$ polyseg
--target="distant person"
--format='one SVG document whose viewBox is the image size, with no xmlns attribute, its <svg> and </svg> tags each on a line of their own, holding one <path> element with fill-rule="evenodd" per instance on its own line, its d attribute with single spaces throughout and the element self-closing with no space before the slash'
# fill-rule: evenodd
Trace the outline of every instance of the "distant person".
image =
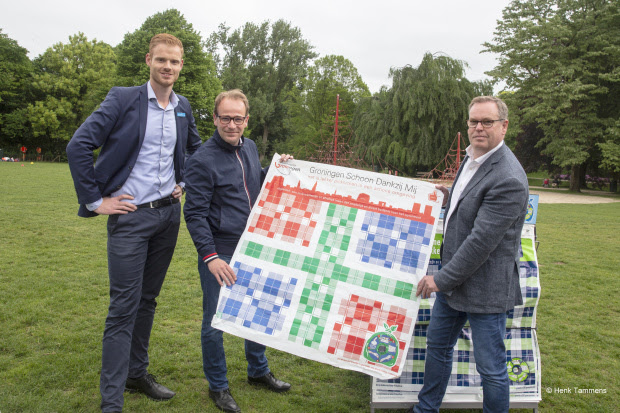
<svg viewBox="0 0 620 413">
<path fill-rule="evenodd" d="M 151 39 L 146 59 L 150 72 L 150 80 L 142 86 L 111 89 L 100 108 L 91 114 L 76 132 L 67 147 L 68 160 L 80 205 L 78 216 L 108 215 L 108 267 L 110 287 L 110 303 L 104 331 L 100 388 L 102 398 L 101 407 L 103 412 L 121 411 L 124 403 L 123 391 L 140 392 L 155 400 L 168 400 L 176 394 L 158 382 L 146 371 L 149 364 L 148 349 L 156 302 L 174 251 L 179 230 L 185 156 L 194 153 L 201 143 L 187 98 L 175 94 L 172 89 L 183 66 L 183 46 L 180 40 L 170 34 L 158 34 Z M 93 168 L 93 149 L 102 149 Z"/>
<path fill-rule="evenodd" d="M 450 192 L 441 185 L 436 186 L 446 195 L 446 217 L 444 223 L 444 240 L 441 248 L 442 268 L 436 275 L 424 277 L 418 285 L 417 295 L 427 299 L 433 292 L 437 293 L 428 330 L 424 382 L 418 397 L 419 403 L 411 409 L 415 412 L 438 412 L 451 374 L 453 353 L 461 329 L 468 320 L 471 327 L 476 368 L 482 379 L 484 412 L 509 412 L 509 382 L 504 341 L 507 313 L 522 302 L 519 278 L 520 242 L 529 197 L 527 177 L 520 163 L 504 142 L 508 124 L 508 109 L 503 101 L 495 97 L 481 96 L 473 99 L 469 107 L 468 133 L 470 144 L 466 150 L 467 155 L 458 172 Z"/>
<path fill-rule="evenodd" d="M 42 157 L 42 149 L 39 147 L 36 148 L 37 157 L 37 161 L 41 161 Z"/>
<path fill-rule="evenodd" d="M 219 409 L 229 413 L 241 411 L 231 394 L 227 377 L 227 367 L 223 343 L 223 332 L 210 326 L 215 314 L 221 286 L 235 284 L 236 274 L 229 265 L 234 251 L 243 232 L 252 207 L 257 199 L 267 170 L 261 168 L 257 148 L 253 141 L 242 136 L 249 119 L 249 102 L 239 89 L 220 93 L 215 100 L 213 119 L 217 129 L 211 138 L 201 146 L 188 162 L 185 178 L 187 191 L 184 215 L 187 226 L 198 252 L 198 268 L 203 294 L 203 316 L 201 338 L 204 374 L 209 383 L 209 395 Z M 265 346 L 245 339 L 245 353 L 248 364 L 247 371 L 249 384 L 265 386 L 275 392 L 289 391 L 290 384 L 277 379 L 270 371 L 265 353 Z M 282 163 L 293 157 L 289 155 L 281 156 Z"/>
<path fill-rule="evenodd" d="M 543 182 L 543 187 L 548 188 L 549 186 L 549 179 L 547 178 L 545 178 Z"/>
<path fill-rule="evenodd" d="M 27 147 L 26 147 L 22 145 L 20 149 L 20 150 L 22 154 L 22 161 L 25 161 L 26 151 L 27 153 Z"/>
</svg>

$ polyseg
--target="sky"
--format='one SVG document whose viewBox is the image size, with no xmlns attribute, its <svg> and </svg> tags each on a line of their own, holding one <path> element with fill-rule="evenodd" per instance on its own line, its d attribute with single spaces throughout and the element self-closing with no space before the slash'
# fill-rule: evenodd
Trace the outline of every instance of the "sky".
<svg viewBox="0 0 620 413">
<path fill-rule="evenodd" d="M 497 55 L 482 52 L 484 42 L 492 41 L 495 28 L 510 0 L 423 0 L 372 1 L 366 0 L 316 0 L 300 2 L 293 0 L 242 0 L 227 2 L 214 2 L 206 0 L 186 0 L 179 3 L 160 0 L 55 0 L 19 0 L 4 3 L 0 17 L 0 27 L 4 33 L 28 50 L 31 60 L 56 43 L 67 43 L 70 36 L 82 31 L 89 40 L 96 39 L 115 46 L 121 42 L 125 34 L 137 30 L 148 17 L 171 8 L 176 8 L 203 38 L 207 38 L 222 23 L 235 30 L 248 22 L 258 23 L 283 19 L 300 29 L 302 35 L 320 56 L 332 54 L 344 56 L 352 62 L 372 93 L 378 92 L 382 85 L 391 86 L 389 75 L 390 68 L 419 65 L 425 52 L 440 53 L 466 62 L 469 66 L 466 77 L 473 81 L 488 79 L 484 72 L 495 68 Z"/>
</svg>

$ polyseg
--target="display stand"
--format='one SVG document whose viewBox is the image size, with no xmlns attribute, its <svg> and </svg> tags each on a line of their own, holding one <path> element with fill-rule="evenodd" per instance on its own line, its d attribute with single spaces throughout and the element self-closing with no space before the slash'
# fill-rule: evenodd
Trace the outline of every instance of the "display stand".
<svg viewBox="0 0 620 413">
<path fill-rule="evenodd" d="M 526 221 L 522 233 L 521 245 L 523 254 L 520 267 L 520 282 L 524 304 L 513 309 L 507 317 L 505 341 L 510 382 L 510 408 L 531 408 L 534 412 L 538 412 L 538 403 L 542 400 L 540 354 L 536 332 L 536 311 L 540 293 L 540 286 L 536 248 L 535 223 L 538 204 L 537 195 L 532 195 L 530 199 Z M 398 379 L 386 380 L 372 379 L 370 410 L 385 409 L 409 408 L 418 402 L 417 396 L 422 387 L 426 349 L 426 332 L 432 313 L 434 296 L 421 302 L 414 332 L 402 375 Z M 481 380 L 475 368 L 470 330 L 466 323 L 455 348 L 452 372 L 441 409 L 461 409 L 482 408 L 482 393 Z M 430 276 L 436 274 L 441 267 L 439 252 L 443 236 L 438 232 L 427 272 Z M 444 228 L 440 221 L 439 228 Z"/>
</svg>

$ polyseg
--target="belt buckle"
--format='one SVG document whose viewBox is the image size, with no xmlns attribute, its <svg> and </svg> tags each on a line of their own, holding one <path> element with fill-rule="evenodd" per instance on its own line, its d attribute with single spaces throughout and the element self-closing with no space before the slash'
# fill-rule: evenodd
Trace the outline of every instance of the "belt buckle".
<svg viewBox="0 0 620 413">
<path fill-rule="evenodd" d="M 153 209 L 157 207 L 154 206 L 154 201 L 150 201 L 152 202 L 149 202 L 149 208 Z"/>
</svg>

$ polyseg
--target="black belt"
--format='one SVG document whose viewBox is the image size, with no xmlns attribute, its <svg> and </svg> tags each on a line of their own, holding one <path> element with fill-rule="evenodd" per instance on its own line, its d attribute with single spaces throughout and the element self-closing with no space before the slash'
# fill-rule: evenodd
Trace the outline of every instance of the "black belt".
<svg viewBox="0 0 620 413">
<path fill-rule="evenodd" d="M 137 205 L 136 204 L 137 208 L 158 208 L 166 206 L 169 206 L 180 202 L 179 198 L 175 198 L 171 196 L 169 196 L 161 199 Z"/>
</svg>

